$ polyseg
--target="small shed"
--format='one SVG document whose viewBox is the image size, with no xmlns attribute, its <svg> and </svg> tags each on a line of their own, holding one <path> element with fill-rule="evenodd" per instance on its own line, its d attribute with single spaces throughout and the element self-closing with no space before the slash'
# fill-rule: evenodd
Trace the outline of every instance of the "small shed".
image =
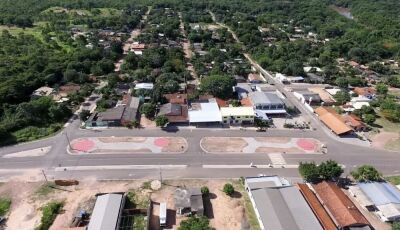
<svg viewBox="0 0 400 230">
<path fill-rule="evenodd" d="M 174 195 L 175 205 L 178 214 L 182 215 L 191 213 L 192 214 L 196 214 L 201 216 L 204 215 L 204 209 L 202 196 L 201 189 L 199 188 L 193 188 L 187 189 L 177 188 L 175 191 Z"/>
</svg>

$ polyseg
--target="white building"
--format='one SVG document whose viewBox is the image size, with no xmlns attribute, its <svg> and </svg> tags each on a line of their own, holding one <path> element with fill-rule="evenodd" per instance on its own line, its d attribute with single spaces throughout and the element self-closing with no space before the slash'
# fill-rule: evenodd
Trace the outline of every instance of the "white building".
<svg viewBox="0 0 400 230">
<path fill-rule="evenodd" d="M 224 124 L 252 124 L 254 121 L 255 116 L 255 112 L 253 108 L 251 107 L 221 107 L 220 111 L 221 111 L 222 120 Z"/>
</svg>

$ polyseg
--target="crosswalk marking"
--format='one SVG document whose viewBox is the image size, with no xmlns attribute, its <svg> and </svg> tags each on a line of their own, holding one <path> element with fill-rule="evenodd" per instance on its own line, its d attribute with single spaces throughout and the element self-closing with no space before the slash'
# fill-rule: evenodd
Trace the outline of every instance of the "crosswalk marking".
<svg viewBox="0 0 400 230">
<path fill-rule="evenodd" d="M 281 153 L 272 153 L 268 154 L 268 155 L 273 165 L 286 165 L 286 162 Z"/>
</svg>

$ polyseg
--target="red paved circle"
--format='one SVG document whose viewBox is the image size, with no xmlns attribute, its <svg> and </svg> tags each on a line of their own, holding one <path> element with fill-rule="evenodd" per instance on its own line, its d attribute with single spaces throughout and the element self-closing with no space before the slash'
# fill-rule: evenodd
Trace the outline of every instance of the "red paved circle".
<svg viewBox="0 0 400 230">
<path fill-rule="evenodd" d="M 164 147 L 168 146 L 169 142 L 169 139 L 165 138 L 158 138 L 154 140 L 154 145 L 158 146 L 159 147 Z"/>
<path fill-rule="evenodd" d="M 76 141 L 76 142 L 72 144 L 72 149 L 75 150 L 85 152 L 87 152 L 91 150 L 95 147 L 95 143 L 91 140 L 87 139 L 81 139 L 83 140 Z"/>
<path fill-rule="evenodd" d="M 302 148 L 302 149 L 307 151 L 311 151 L 316 149 L 316 145 L 314 141 L 312 140 L 304 139 L 300 139 L 296 141 L 298 142 L 296 143 L 298 147 Z"/>
</svg>

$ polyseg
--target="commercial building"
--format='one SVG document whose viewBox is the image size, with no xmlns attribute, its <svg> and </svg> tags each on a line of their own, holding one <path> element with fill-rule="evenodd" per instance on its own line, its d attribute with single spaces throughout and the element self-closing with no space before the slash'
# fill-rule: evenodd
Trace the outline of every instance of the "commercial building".
<svg viewBox="0 0 400 230">
<path fill-rule="evenodd" d="M 293 93 L 295 97 L 303 103 L 305 104 L 314 105 L 320 105 L 321 103 L 321 99 L 318 93 L 316 93 L 308 91 L 301 91 L 299 92 L 295 92 Z"/>
<path fill-rule="evenodd" d="M 379 217 L 383 221 L 396 221 L 400 220 L 400 190 L 395 187 L 389 183 L 385 182 L 370 182 L 366 183 L 359 183 L 355 186 L 351 186 L 349 190 L 350 192 L 365 209 L 375 212 Z"/>
<path fill-rule="evenodd" d="M 96 202 L 90 220 L 87 230 L 114 230 L 118 229 L 119 225 L 120 215 L 124 205 L 124 198 L 122 194 L 106 194 L 97 196 Z"/>
<path fill-rule="evenodd" d="M 252 124 L 254 121 L 255 113 L 253 108 L 251 107 L 221 107 L 220 109 L 223 123 L 226 124 Z"/>
<path fill-rule="evenodd" d="M 203 103 L 192 103 L 189 109 L 188 116 L 189 114 L 189 122 L 192 124 L 202 125 L 213 124 L 220 124 L 222 121 L 222 119 L 219 107 L 215 99 L 214 100 L 210 99 L 209 102 Z"/>
<path fill-rule="evenodd" d="M 254 177 L 246 178 L 245 185 L 259 222 L 261 229 L 266 230 L 272 229 L 275 230 L 309 230 L 311 229 L 316 230 L 323 229 L 305 200 L 298 189 L 290 184 L 287 180 L 274 176 L 267 176 L 263 177 Z"/>
<path fill-rule="evenodd" d="M 283 101 L 274 93 L 269 93 L 254 91 L 256 92 L 253 92 L 249 93 L 249 97 L 250 101 L 252 104 L 254 109 L 257 116 L 263 119 L 268 119 L 268 116 L 275 115 L 279 115 L 286 114 L 285 105 Z"/>
<path fill-rule="evenodd" d="M 366 218 L 362 214 L 348 197 L 344 193 L 337 185 L 332 182 L 323 181 L 317 184 L 313 184 L 312 186 L 320 202 L 321 202 L 339 230 L 365 230 L 372 229 L 370 224 Z"/>
</svg>

